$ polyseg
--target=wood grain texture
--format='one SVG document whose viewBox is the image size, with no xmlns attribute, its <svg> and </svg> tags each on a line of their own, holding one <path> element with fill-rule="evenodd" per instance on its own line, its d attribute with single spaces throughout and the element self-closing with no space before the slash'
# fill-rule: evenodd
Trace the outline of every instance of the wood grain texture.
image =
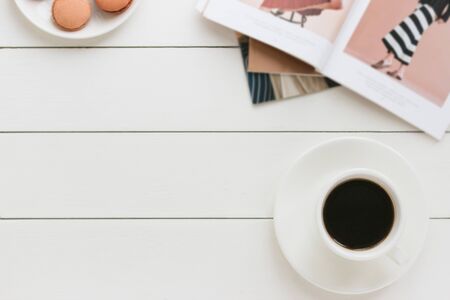
<svg viewBox="0 0 450 300">
<path fill-rule="evenodd" d="M 307 283 L 292 270 L 280 252 L 275 240 L 271 221 L 202 220 L 173 221 L 32 221 L 24 222 L 6 221 L 0 222 L 0 234 L 3 242 L 0 248 L 1 281 L 0 298 L 9 300 L 36 299 L 56 300 L 101 299 L 121 300 L 125 298 L 138 300 L 151 299 L 229 299 L 338 300 L 349 299 L 323 292 Z M 389 288 L 370 295 L 351 299 L 380 300 L 409 299 L 413 300 L 440 299 L 449 293 L 448 279 L 450 275 L 449 264 L 450 243 L 441 237 L 450 235 L 450 222 L 431 221 L 430 233 L 426 247 L 418 262 L 406 276 Z"/>
<path fill-rule="evenodd" d="M 278 181 L 299 155 L 316 144 L 332 138 L 357 135 L 375 139 L 394 147 L 409 160 L 419 173 L 433 217 L 442 219 L 430 221 L 430 232 L 424 253 L 410 273 L 393 286 L 371 295 L 351 298 L 364 300 L 443 299 L 449 294 L 450 210 L 450 140 L 436 142 L 390 114 L 343 88 L 299 99 L 258 106 L 251 105 L 241 58 L 233 33 L 202 19 L 194 9 L 196 0 L 162 1 L 142 1 L 142 6 L 124 26 L 102 38 L 80 41 L 66 41 L 51 37 L 35 28 L 20 15 L 13 1 L 0 1 L 0 236 L 0 300 L 151 299 L 224 299 L 343 300 L 348 298 L 329 294 L 309 285 L 292 270 L 278 249 L 270 219 Z M 118 218 L 114 220 L 71 220 L 63 218 Z M 126 220 L 130 218 L 173 218 L 169 220 Z M 26 220 L 22 218 L 58 218 L 62 220 Z M 268 218 L 263 220 L 236 218 Z"/>
<path fill-rule="evenodd" d="M 18 10 L 13 0 L 0 1 L 0 26 L 2 30 L 0 36 L 0 47 L 48 47 L 71 46 L 127 46 L 205 46 L 237 46 L 234 34 L 230 31 L 203 19 L 195 9 L 196 0 L 168 1 L 143 1 L 133 16 L 121 27 L 107 35 L 89 40 L 69 41 L 51 36 L 34 27 Z"/>
<path fill-rule="evenodd" d="M 304 98 L 253 107 L 251 103 L 239 50 L 235 49 L 2 49 L 0 53 L 0 81 L 2 85 L 0 108 L 0 131 L 186 131 L 391 131 L 416 130 L 402 121 L 366 100 L 342 88 L 336 89 Z"/>
<path fill-rule="evenodd" d="M 156 133 L 116 134 L 85 133 L 79 134 L 0 134 L 0 183 L 0 216 L 6 218 L 111 217 L 272 217 L 272 209 L 279 180 L 297 158 L 308 149 L 320 143 L 336 137 L 353 136 L 355 134 L 271 133 Z M 372 138 L 391 146 L 402 154 L 416 169 L 423 184 L 426 201 L 430 204 L 432 217 L 450 217 L 450 156 L 450 142 L 448 138 L 439 144 L 422 134 L 391 133 L 387 134 L 366 134 L 355 135 Z"/>
</svg>

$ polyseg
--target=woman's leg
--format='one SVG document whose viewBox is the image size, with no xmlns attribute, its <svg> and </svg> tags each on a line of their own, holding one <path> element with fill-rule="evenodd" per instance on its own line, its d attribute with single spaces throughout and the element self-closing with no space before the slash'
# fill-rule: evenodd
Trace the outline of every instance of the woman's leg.
<svg viewBox="0 0 450 300">
<path fill-rule="evenodd" d="M 430 5 L 420 2 L 417 8 L 411 15 L 406 18 L 382 39 L 385 46 L 391 53 L 395 55 L 395 59 L 400 62 L 400 66 L 397 70 L 388 72 L 388 74 L 400 80 L 403 79 L 407 66 L 411 64 L 417 48 L 423 35 L 434 21 L 436 20 L 436 13 Z"/>
<path fill-rule="evenodd" d="M 382 60 L 385 61 L 387 64 L 392 65 L 394 57 L 394 54 L 392 52 L 388 52 L 388 55 L 387 53 L 386 57 Z"/>
<path fill-rule="evenodd" d="M 388 53 L 383 59 L 372 65 L 375 69 L 384 69 L 390 67 L 393 63 L 394 58 L 394 54 L 392 52 L 388 52 Z"/>
</svg>

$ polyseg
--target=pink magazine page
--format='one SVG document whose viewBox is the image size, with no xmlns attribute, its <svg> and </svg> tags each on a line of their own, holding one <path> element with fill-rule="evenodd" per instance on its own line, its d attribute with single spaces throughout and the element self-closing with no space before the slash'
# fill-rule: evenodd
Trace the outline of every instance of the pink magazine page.
<svg viewBox="0 0 450 300">
<path fill-rule="evenodd" d="M 448 49 L 450 48 L 450 0 L 405 0 L 401 1 L 379 0 L 360 0 L 357 5 L 358 13 L 345 23 L 337 41 L 335 49 L 324 70 L 326 75 L 364 96 L 439 140 L 443 136 L 450 122 L 450 58 Z"/>
<path fill-rule="evenodd" d="M 319 70 L 332 51 L 334 42 L 353 5 L 356 0 L 209 0 L 203 11 L 203 15 L 208 19 L 260 41 L 283 51 L 310 64 Z"/>
</svg>

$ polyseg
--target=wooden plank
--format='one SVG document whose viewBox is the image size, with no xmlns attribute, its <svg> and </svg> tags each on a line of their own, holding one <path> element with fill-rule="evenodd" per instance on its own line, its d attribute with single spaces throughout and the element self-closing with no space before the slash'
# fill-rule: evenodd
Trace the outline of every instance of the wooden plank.
<svg viewBox="0 0 450 300">
<path fill-rule="evenodd" d="M 152 221 L 0 221 L 0 235 L 2 239 L 0 250 L 0 277 L 2 284 L 0 295 L 2 299 L 14 300 L 25 299 L 67 300 L 86 299 L 180 299 L 280 299 L 331 300 L 348 299 L 323 292 L 307 283 L 292 270 L 280 252 L 273 233 L 272 222 L 267 220 L 259 221 L 214 220 Z M 425 250 L 417 263 L 406 276 L 389 288 L 362 298 L 370 300 L 411 299 L 441 299 L 450 292 L 448 282 L 450 271 L 447 267 L 450 263 L 450 241 L 441 237 L 450 236 L 450 221 L 431 221 L 429 237 Z"/>
<path fill-rule="evenodd" d="M 279 179 L 302 153 L 317 144 L 336 137 L 353 136 L 352 134 L 264 133 L 218 133 L 91 134 L 0 134 L 0 183 L 0 216 L 8 218 L 35 217 L 59 218 L 64 217 L 271 217 L 274 199 Z M 437 143 L 423 134 L 392 133 L 388 134 L 359 134 L 385 143 L 396 149 L 408 159 L 418 172 L 425 191 L 425 198 L 430 204 L 432 217 L 450 217 L 450 156 L 450 139 Z"/>
<path fill-rule="evenodd" d="M 136 131 L 284 131 L 366 131 L 414 130 L 413 128 L 397 118 L 345 89 L 340 88 L 300 99 L 258 106 L 251 105 L 239 49 L 20 49 L 2 49 L 0 53 L 0 80 L 2 87 L 0 94 L 0 131 L 118 131 L 127 130 Z"/>
<path fill-rule="evenodd" d="M 134 15 L 121 27 L 115 31 L 102 37 L 90 40 L 74 41 L 68 41 L 50 36 L 36 28 L 25 18 L 17 8 L 13 0 L 0 1 L 0 28 L 8 28 L 0 33 L 0 47 L 30 47 L 43 46 L 47 47 L 60 46 L 228 46 L 237 44 L 234 34 L 230 31 L 203 19 L 195 9 L 196 0 L 161 1 L 155 2 L 144 0 Z"/>
</svg>

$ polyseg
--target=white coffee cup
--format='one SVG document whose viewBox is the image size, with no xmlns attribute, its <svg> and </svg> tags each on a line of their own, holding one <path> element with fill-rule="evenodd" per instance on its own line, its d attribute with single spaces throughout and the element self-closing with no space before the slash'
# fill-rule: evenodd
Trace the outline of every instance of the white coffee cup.
<svg viewBox="0 0 450 300">
<path fill-rule="evenodd" d="M 335 177 L 326 184 L 324 186 L 320 194 L 317 209 L 317 222 L 322 239 L 328 248 L 337 255 L 345 259 L 355 261 L 367 261 L 386 256 L 390 258 L 396 263 L 400 265 L 408 261 L 407 255 L 397 245 L 403 229 L 406 217 L 402 209 L 402 200 L 398 195 L 391 181 L 385 176 L 377 171 L 366 169 L 353 169 L 342 173 Z M 379 243 L 368 249 L 354 250 L 346 248 L 333 239 L 326 230 L 323 218 L 323 210 L 325 202 L 331 192 L 339 185 L 353 179 L 364 179 L 375 183 L 384 189 L 388 194 L 392 201 L 394 208 L 394 223 L 389 233 L 385 239 Z"/>
</svg>

